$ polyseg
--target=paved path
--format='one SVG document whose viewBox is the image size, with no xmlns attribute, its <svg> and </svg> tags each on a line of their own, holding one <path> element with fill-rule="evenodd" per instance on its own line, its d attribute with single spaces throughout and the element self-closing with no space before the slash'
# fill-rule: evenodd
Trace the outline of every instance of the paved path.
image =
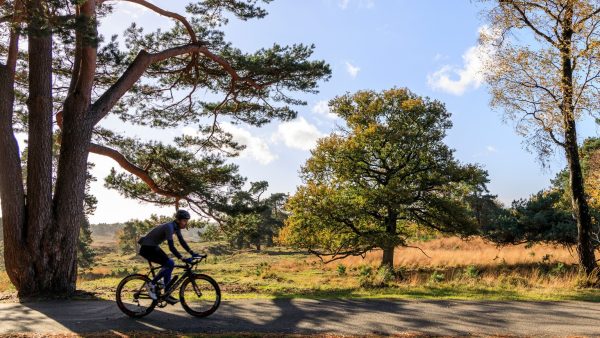
<svg viewBox="0 0 600 338">
<path fill-rule="evenodd" d="M 432 335 L 499 335 L 600 336 L 600 304 L 583 302 L 491 302 L 457 301 L 371 300 L 300 300 L 279 299 L 275 300 L 239 300 L 223 302 L 217 312 L 208 318 L 198 319 L 187 315 L 179 305 L 156 310 L 142 320 L 133 320 L 120 313 L 115 303 L 110 301 L 54 301 L 22 304 L 12 303 L 0 303 L 0 334 L 20 332 L 51 333 L 70 332 L 81 333 L 113 330 L 119 332 L 139 331 L 220 332 L 258 332 L 315 334 L 320 333 L 334 333 L 351 335 L 421 333 Z"/>
</svg>

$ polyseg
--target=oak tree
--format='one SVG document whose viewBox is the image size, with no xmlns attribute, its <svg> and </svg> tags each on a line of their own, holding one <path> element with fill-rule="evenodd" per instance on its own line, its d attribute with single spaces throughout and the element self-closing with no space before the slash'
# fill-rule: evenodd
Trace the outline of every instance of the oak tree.
<svg viewBox="0 0 600 338">
<path fill-rule="evenodd" d="M 454 158 L 453 151 L 443 142 L 447 130 L 451 127 L 450 114 L 441 102 L 418 96 L 406 89 L 393 89 L 380 92 L 363 91 L 338 97 L 330 101 L 330 110 L 344 120 L 346 125 L 333 134 L 320 140 L 300 172 L 304 183 L 290 199 L 287 206 L 290 215 L 281 236 L 285 242 L 306 249 L 319 256 L 332 260 L 353 255 L 360 255 L 374 249 L 383 249 L 382 265 L 393 266 L 395 247 L 407 245 L 406 240 L 415 225 L 448 233 L 468 235 L 476 231 L 477 221 L 465 198 L 473 194 L 486 190 L 487 173 L 475 165 L 461 163 Z"/>
</svg>

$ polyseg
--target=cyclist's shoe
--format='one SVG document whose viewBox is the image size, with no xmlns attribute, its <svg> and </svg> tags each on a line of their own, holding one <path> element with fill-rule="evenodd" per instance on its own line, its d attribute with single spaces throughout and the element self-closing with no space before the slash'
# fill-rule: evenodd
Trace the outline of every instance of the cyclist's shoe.
<svg viewBox="0 0 600 338">
<path fill-rule="evenodd" d="M 157 300 L 156 287 L 156 285 L 155 284 L 151 282 L 147 282 L 146 284 L 146 288 L 151 299 L 156 300 Z"/>
<path fill-rule="evenodd" d="M 172 305 L 173 305 L 179 302 L 179 299 L 173 297 L 173 296 L 170 295 L 164 298 L 164 300 L 168 303 Z"/>
</svg>

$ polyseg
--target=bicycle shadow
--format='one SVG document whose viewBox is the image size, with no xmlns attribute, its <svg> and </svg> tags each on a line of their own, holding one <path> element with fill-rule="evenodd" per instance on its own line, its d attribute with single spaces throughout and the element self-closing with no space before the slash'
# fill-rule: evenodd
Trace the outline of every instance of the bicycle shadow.
<svg viewBox="0 0 600 338">
<path fill-rule="evenodd" d="M 55 301 L 14 304 L 8 310 L 1 308 L 0 317 L 3 328 L 0 333 L 29 332 L 44 333 L 69 331 L 83 336 L 96 332 L 117 336 L 127 332 L 180 333 L 226 333 L 245 332 L 291 334 L 317 334 L 332 333 L 354 335 L 386 335 L 404 333 L 451 336 L 461 336 L 475 334 L 498 334 L 517 333 L 525 326 L 538 328 L 540 333 L 553 333 L 554 325 L 564 325 L 571 334 L 588 335 L 598 334 L 598 325 L 589 326 L 589 322 L 597 322 L 600 307 L 590 304 L 571 303 L 479 302 L 336 299 L 321 300 L 279 298 L 270 300 L 246 300 L 224 301 L 216 313 L 206 318 L 196 318 L 189 315 L 178 305 L 156 310 L 142 319 L 132 319 L 122 314 L 114 301 Z M 553 323 L 550 314 L 563 318 L 562 323 Z M 572 309 L 583 308 L 585 315 L 575 313 Z"/>
</svg>

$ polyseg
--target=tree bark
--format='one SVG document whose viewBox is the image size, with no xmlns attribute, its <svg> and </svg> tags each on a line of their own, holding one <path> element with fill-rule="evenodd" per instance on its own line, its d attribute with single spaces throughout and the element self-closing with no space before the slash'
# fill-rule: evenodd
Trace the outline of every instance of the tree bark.
<svg viewBox="0 0 600 338">
<path fill-rule="evenodd" d="M 69 295 L 75 291 L 77 272 L 77 249 L 80 227 L 84 220 L 83 213 L 87 167 L 88 150 L 91 139 L 94 121 L 89 115 L 92 88 L 96 65 L 96 34 L 94 21 L 95 1 L 89 0 L 81 6 L 81 20 L 89 22 L 77 31 L 76 63 L 69 93 L 64 104 L 61 146 L 56 183 L 53 197 L 52 190 L 52 40 L 43 0 L 30 0 L 28 4 L 29 45 L 29 96 L 28 100 L 29 126 L 29 145 L 27 174 L 27 203 L 23 208 L 22 216 L 11 210 L 19 208 L 18 201 L 3 198 L 10 193 L 19 196 L 17 182 L 23 182 L 22 177 L 16 177 L 16 171 L 20 172 L 18 148 L 3 146 L 10 143 L 9 135 L 14 140 L 12 128 L 12 110 L 9 115 L 4 113 L 7 100 L 2 100 L 3 112 L 0 128 L 4 131 L 1 136 L 2 151 L 8 152 L 9 161 L 18 163 L 0 175 L 2 183 L 2 204 L 4 219 L 7 254 L 5 258 L 9 275 L 21 296 L 38 295 Z M 11 94 L 15 84 L 6 83 L 10 88 Z M 2 76 L 2 86 L 6 82 Z"/>
<path fill-rule="evenodd" d="M 25 243 L 27 255 L 23 255 L 18 259 L 26 261 L 26 267 L 20 271 L 22 275 L 19 290 L 21 296 L 36 294 L 51 287 L 48 278 L 47 266 L 49 262 L 46 253 L 41 251 L 43 238 L 46 232 L 52 225 L 52 122 L 52 36 L 48 28 L 47 14 L 42 1 L 37 0 L 28 2 L 29 20 L 28 40 L 29 72 L 28 86 L 29 96 L 27 101 L 28 111 L 28 125 L 29 131 L 27 161 L 27 218 L 24 230 Z"/>
<path fill-rule="evenodd" d="M 0 65 L 0 196 L 2 212 L 5 268 L 11 282 L 18 288 L 22 284 L 20 271 L 24 265 L 22 260 L 23 252 L 23 229 L 25 222 L 25 195 L 18 143 L 14 136 L 13 123 L 14 95 L 14 79 L 19 37 L 15 30 L 11 30 L 9 52 L 6 65 Z"/>
<path fill-rule="evenodd" d="M 395 268 L 394 267 L 394 259 L 395 243 L 394 239 L 396 236 L 397 218 L 397 214 L 393 212 L 389 212 L 386 221 L 386 232 L 387 238 L 382 247 L 383 251 L 383 255 L 381 263 L 381 267 L 387 266 L 391 269 Z"/>
<path fill-rule="evenodd" d="M 595 258 L 594 249 L 591 239 L 592 222 L 584 187 L 584 182 L 582 170 L 580 162 L 574 109 L 573 104 L 573 77 L 572 52 L 571 48 L 573 31 L 573 3 L 567 3 L 565 10 L 565 15 L 562 24 L 562 32 L 560 49 L 562 62 L 562 81 L 563 101 L 561 105 L 565 142 L 564 146 L 570 174 L 570 184 L 573 212 L 576 219 L 578 232 L 577 250 L 579 258 L 579 264 L 589 276 L 594 271 L 597 266 Z"/>
<path fill-rule="evenodd" d="M 383 257 L 381 263 L 381 267 L 387 266 L 388 267 L 393 268 L 394 260 L 394 254 L 395 246 L 391 245 L 389 245 L 383 248 Z"/>
<path fill-rule="evenodd" d="M 84 207 L 85 187 L 87 176 L 87 163 L 94 122 L 89 110 L 97 57 L 96 42 L 97 33 L 94 22 L 95 10 L 95 0 L 88 0 L 80 7 L 80 19 L 86 23 L 77 32 L 76 73 L 72 74 L 74 78 L 65 102 L 62 117 L 61 141 L 54 197 L 54 229 L 48 232 L 48 236 L 44 241 L 43 251 L 53 258 L 50 262 L 48 269 L 52 271 L 51 279 L 55 292 L 70 294 L 75 291 L 77 275 L 77 249 L 80 227 L 84 222 Z"/>
<path fill-rule="evenodd" d="M 573 126 L 572 131 L 567 131 L 566 153 L 570 174 L 570 185 L 571 191 L 573 212 L 577 222 L 577 228 L 578 232 L 577 241 L 577 249 L 580 266 L 584 268 L 586 274 L 590 275 L 597 267 L 594 250 L 591 239 L 592 227 L 591 217 L 584 187 L 583 177 L 576 140 L 576 134 L 573 121 Z"/>
<path fill-rule="evenodd" d="M 81 106 L 85 101 L 65 106 L 64 128 L 62 132 L 61 145 L 54 200 L 55 214 L 55 220 L 54 229 L 48 233 L 49 237 L 44 242 L 44 251 L 50 256 L 55 258 L 50 263 L 48 269 L 52 271 L 53 284 L 58 293 L 69 294 L 75 291 L 77 274 L 77 246 L 80 228 L 84 221 L 83 206 L 87 169 L 88 149 L 93 129 L 80 113 L 86 109 Z M 75 101 L 79 95 L 74 95 Z"/>
</svg>

